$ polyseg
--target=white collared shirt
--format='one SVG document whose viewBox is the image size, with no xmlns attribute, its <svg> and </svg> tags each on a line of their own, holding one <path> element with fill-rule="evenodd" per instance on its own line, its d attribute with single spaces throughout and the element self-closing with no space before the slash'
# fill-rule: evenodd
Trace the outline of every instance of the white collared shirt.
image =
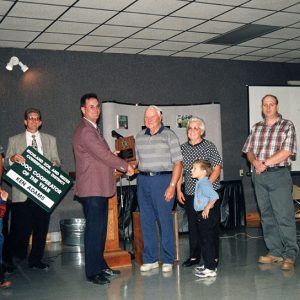
<svg viewBox="0 0 300 300">
<path fill-rule="evenodd" d="M 97 129 L 98 129 L 98 128 L 97 124 L 94 123 L 85 117 L 82 117 L 89 122 Z"/>
<path fill-rule="evenodd" d="M 32 142 L 33 138 L 32 135 L 35 135 L 35 137 L 37 144 L 38 148 L 38 152 L 43 155 L 43 149 L 42 145 L 40 132 L 38 130 L 36 133 L 32 133 L 26 130 L 26 143 L 27 147 L 30 146 L 32 146 Z"/>
</svg>

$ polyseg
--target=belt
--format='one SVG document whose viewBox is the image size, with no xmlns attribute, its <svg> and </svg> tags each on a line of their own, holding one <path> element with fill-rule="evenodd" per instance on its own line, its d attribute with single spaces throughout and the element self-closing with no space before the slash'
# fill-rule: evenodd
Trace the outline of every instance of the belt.
<svg viewBox="0 0 300 300">
<path fill-rule="evenodd" d="M 280 170 L 286 168 L 286 166 L 279 166 L 275 167 L 270 167 L 265 170 L 265 172 L 275 172 Z"/>
<path fill-rule="evenodd" d="M 172 174 L 172 171 L 166 171 L 156 172 L 152 172 L 148 171 L 150 172 L 139 171 L 139 174 L 146 176 L 156 176 L 161 175 Z"/>
</svg>

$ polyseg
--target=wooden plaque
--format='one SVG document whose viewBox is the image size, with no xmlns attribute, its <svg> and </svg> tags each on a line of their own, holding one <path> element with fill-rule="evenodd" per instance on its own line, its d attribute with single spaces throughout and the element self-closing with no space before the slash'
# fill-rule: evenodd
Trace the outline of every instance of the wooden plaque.
<svg viewBox="0 0 300 300">
<path fill-rule="evenodd" d="M 135 149 L 135 141 L 133 136 L 129 136 L 127 137 L 119 138 L 115 140 L 115 149 L 121 152 L 117 155 L 121 158 L 127 161 L 132 161 L 136 160 Z"/>
</svg>

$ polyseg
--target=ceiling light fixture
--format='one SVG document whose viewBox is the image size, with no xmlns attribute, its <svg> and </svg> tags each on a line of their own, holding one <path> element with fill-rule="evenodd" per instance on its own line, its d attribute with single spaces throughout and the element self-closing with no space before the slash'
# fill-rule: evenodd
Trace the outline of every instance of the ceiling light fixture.
<svg viewBox="0 0 300 300">
<path fill-rule="evenodd" d="M 10 60 L 6 66 L 6 69 L 10 71 L 12 71 L 14 66 L 19 65 L 22 71 L 25 72 L 29 69 L 28 66 L 23 64 L 18 58 L 19 57 L 14 56 L 10 58 Z"/>
<path fill-rule="evenodd" d="M 278 26 L 274 26 L 255 24 L 248 24 L 246 25 L 241 27 L 224 34 L 210 40 L 204 43 L 210 44 L 225 45 L 232 46 L 237 45 L 250 40 L 272 32 L 280 29 L 282 28 Z"/>
</svg>

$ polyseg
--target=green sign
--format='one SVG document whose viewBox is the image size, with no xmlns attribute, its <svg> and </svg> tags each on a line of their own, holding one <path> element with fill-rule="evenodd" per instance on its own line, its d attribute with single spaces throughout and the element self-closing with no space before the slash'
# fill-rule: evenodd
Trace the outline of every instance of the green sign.
<svg viewBox="0 0 300 300">
<path fill-rule="evenodd" d="M 21 154 L 25 159 L 25 163 L 21 164 L 17 163 L 13 164 L 4 176 L 5 181 L 6 180 L 23 192 L 37 204 L 48 212 L 51 213 L 59 203 L 63 197 L 73 184 L 72 178 L 59 168 L 55 166 L 53 166 L 51 162 L 37 151 L 30 146 Z"/>
</svg>

